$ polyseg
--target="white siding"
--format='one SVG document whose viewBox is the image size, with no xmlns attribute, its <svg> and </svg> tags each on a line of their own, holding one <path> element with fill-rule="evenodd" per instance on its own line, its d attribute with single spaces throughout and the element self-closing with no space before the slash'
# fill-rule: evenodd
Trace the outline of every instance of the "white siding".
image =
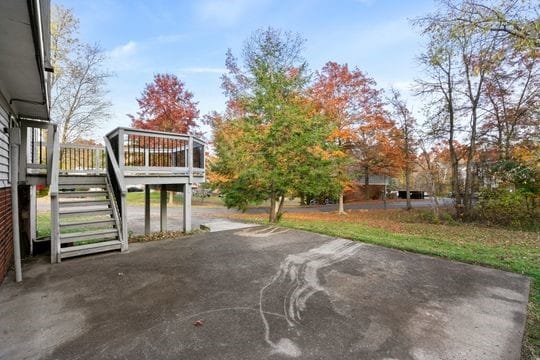
<svg viewBox="0 0 540 360">
<path fill-rule="evenodd" d="M 0 105 L 0 188 L 9 186 L 9 138 L 8 134 L 4 132 L 4 128 L 9 128 L 9 119 L 7 111 Z"/>
</svg>

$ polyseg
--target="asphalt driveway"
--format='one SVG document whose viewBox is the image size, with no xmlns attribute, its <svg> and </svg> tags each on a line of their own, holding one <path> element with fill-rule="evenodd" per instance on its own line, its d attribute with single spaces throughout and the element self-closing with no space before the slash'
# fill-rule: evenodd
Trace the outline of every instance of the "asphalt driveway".
<svg viewBox="0 0 540 360">
<path fill-rule="evenodd" d="M 298 231 L 267 227 L 254 227 L 244 229 L 200 234 L 180 239 L 130 245 L 129 253 L 112 253 L 68 260 L 56 265 L 47 264 L 44 258 L 24 265 L 24 283 L 16 284 L 9 277 L 0 288 L 0 359 L 7 359 L 408 359 L 519 359 L 529 282 L 527 278 L 514 274 Z"/>
</svg>

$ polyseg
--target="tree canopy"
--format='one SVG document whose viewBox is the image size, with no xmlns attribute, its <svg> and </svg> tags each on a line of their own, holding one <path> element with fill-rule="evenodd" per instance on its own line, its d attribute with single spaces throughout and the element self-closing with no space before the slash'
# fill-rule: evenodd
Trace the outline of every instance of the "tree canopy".
<svg viewBox="0 0 540 360">
<path fill-rule="evenodd" d="M 128 115 L 132 121 L 132 126 L 136 128 L 162 131 L 188 134 L 196 132 L 198 125 L 196 121 L 199 115 L 199 110 L 196 108 L 198 103 L 193 100 L 193 94 L 186 89 L 184 84 L 175 74 L 156 74 L 152 83 L 147 84 L 141 95 L 137 100 L 140 110 L 136 116 Z"/>
<path fill-rule="evenodd" d="M 227 55 L 226 64 L 229 73 L 223 77 L 223 87 L 229 100 L 227 110 L 222 117 L 213 117 L 214 143 L 217 158 L 212 171 L 220 175 L 217 185 L 223 194 L 227 206 L 245 209 L 249 203 L 271 200 L 269 219 L 274 222 L 279 219 L 285 197 L 298 192 L 309 192 L 314 194 L 335 192 L 333 178 L 335 171 L 334 162 L 330 154 L 334 146 L 330 138 L 335 126 L 319 113 L 305 93 L 305 87 L 308 81 L 305 63 L 301 55 L 303 40 L 298 35 L 271 28 L 256 31 L 245 43 L 243 54 L 244 66 L 240 67 L 230 51 Z"/>
</svg>

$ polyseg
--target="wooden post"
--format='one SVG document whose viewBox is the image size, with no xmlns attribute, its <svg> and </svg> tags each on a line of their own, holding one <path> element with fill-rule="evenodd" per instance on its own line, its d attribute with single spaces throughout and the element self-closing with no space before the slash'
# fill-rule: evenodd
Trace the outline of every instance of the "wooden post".
<svg viewBox="0 0 540 360">
<path fill-rule="evenodd" d="M 167 196 L 166 185 L 162 183 L 160 190 L 160 231 L 163 232 L 167 231 Z"/>
<path fill-rule="evenodd" d="M 150 187 L 149 185 L 145 185 L 145 208 L 144 212 L 145 220 L 145 235 L 146 235 L 150 234 L 151 230 L 150 225 Z"/>
<path fill-rule="evenodd" d="M 101 158 L 101 151 L 97 148 L 93 150 L 93 151 L 95 155 L 95 163 L 94 161 L 95 167 L 95 172 L 99 174 L 100 172 L 101 174 L 101 161 L 100 156 Z"/>
<path fill-rule="evenodd" d="M 52 175 L 51 173 L 53 157 L 53 154 L 56 150 L 55 146 L 56 126 L 55 124 L 50 124 L 47 128 L 47 136 L 46 155 L 47 177 L 47 184 L 50 184 Z M 58 169 L 60 166 L 58 163 Z"/>
<path fill-rule="evenodd" d="M 126 197 L 126 193 L 122 192 L 121 197 L 121 203 L 122 211 L 121 215 L 122 227 L 122 239 L 121 250 L 122 252 L 127 250 L 128 248 L 129 235 L 128 228 L 128 221 Z"/>
<path fill-rule="evenodd" d="M 193 182 L 193 137 L 191 136 L 189 136 L 188 147 L 188 159 L 189 179 L 189 184 L 191 185 Z"/>
<path fill-rule="evenodd" d="M 123 175 L 124 171 L 125 162 L 124 145 L 124 129 L 120 128 L 118 131 L 118 163 L 120 171 Z"/>
<path fill-rule="evenodd" d="M 192 224 L 191 223 L 192 221 L 191 216 L 192 208 L 191 210 L 192 194 L 192 188 L 190 183 L 184 185 L 184 196 L 183 211 L 183 229 L 185 233 L 187 233 L 191 232 L 192 228 Z"/>
<path fill-rule="evenodd" d="M 30 255 L 34 255 L 33 248 L 36 237 L 36 231 L 37 209 L 37 187 L 34 185 L 30 185 L 30 197 L 29 220 L 29 229 L 30 251 Z"/>
<path fill-rule="evenodd" d="M 149 150 L 150 149 L 146 148 L 144 150 L 144 165 L 145 171 L 149 172 L 148 171 L 148 167 L 150 166 L 150 155 Z"/>
</svg>

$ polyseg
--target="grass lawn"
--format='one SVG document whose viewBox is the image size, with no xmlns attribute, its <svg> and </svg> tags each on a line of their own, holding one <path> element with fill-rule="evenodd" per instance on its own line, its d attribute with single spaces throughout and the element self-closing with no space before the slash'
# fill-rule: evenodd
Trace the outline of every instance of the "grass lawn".
<svg viewBox="0 0 540 360">
<path fill-rule="evenodd" d="M 527 325 L 527 331 L 524 347 L 528 357 L 534 359 L 533 352 L 540 356 L 540 234 L 536 232 L 515 231 L 483 226 L 457 223 L 443 224 L 430 224 L 422 220 L 426 212 L 415 210 L 408 212 L 404 210 L 357 210 L 341 216 L 335 213 L 285 213 L 280 223 L 281 226 L 315 232 L 418 253 L 437 256 L 468 263 L 482 265 L 526 275 L 532 279 Z M 233 214 L 232 218 L 267 224 L 267 215 Z"/>
</svg>

